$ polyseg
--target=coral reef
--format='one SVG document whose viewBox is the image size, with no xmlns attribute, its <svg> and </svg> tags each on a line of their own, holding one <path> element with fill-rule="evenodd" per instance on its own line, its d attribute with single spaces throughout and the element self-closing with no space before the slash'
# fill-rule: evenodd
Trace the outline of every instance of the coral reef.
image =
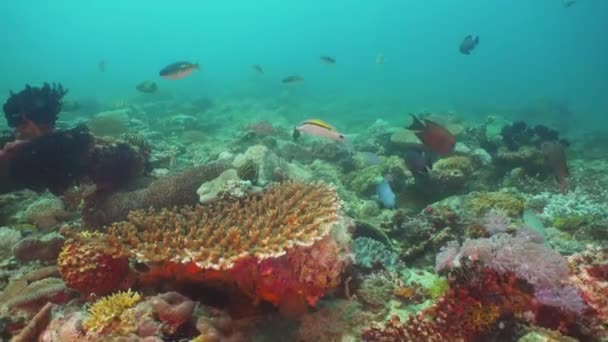
<svg viewBox="0 0 608 342">
<path fill-rule="evenodd" d="M 62 98 L 67 94 L 68 90 L 63 88 L 61 84 L 51 84 L 46 83 L 41 87 L 32 87 L 28 85 L 23 90 L 18 93 L 11 92 L 10 96 L 3 106 L 3 110 L 9 127 L 16 128 L 18 132 L 17 139 L 30 138 L 40 135 L 50 131 L 54 128 L 58 115 L 61 110 Z"/>
<path fill-rule="evenodd" d="M 128 271 L 128 260 L 118 240 L 113 237 L 94 232 L 83 232 L 77 234 L 66 241 L 58 257 L 57 263 L 60 274 L 67 286 L 87 296 L 92 294 L 97 295 L 104 295 L 118 288 L 119 284 L 123 281 Z"/>
<path fill-rule="evenodd" d="M 370 269 L 379 264 L 387 270 L 394 272 L 398 271 L 401 269 L 405 268 L 405 264 L 399 258 L 398 254 L 390 250 L 387 246 L 382 243 L 367 237 L 359 237 L 354 240 L 352 247 L 352 251 L 354 255 L 354 263 L 359 266 Z"/>
<path fill-rule="evenodd" d="M 340 204 L 334 189 L 326 185 L 314 184 L 283 183 L 266 190 L 258 195 L 252 195 L 237 203 L 219 203 L 210 207 L 202 206 L 177 210 L 145 211 L 137 211 L 130 213 L 128 221 L 114 224 L 109 230 L 110 234 L 118 240 L 126 242 L 131 249 L 130 253 L 140 261 L 188 263 L 192 262 L 202 269 L 230 269 L 235 262 L 248 256 L 252 256 L 262 260 L 283 255 L 286 249 L 296 246 L 309 246 L 326 236 L 334 224 L 339 220 L 338 211 Z M 220 211 L 224 213 L 220 218 L 214 214 Z"/>
<path fill-rule="evenodd" d="M 150 208 L 161 209 L 175 206 L 192 205 L 198 203 L 199 197 L 196 193 L 196 189 L 203 183 L 215 178 L 224 171 L 226 165 L 216 162 L 189 168 L 181 172 L 169 175 L 152 182 L 146 187 L 137 190 L 101 193 L 87 199 L 83 211 L 83 218 L 88 226 L 99 227 L 127 219 L 129 212 L 137 210 Z"/>
<path fill-rule="evenodd" d="M 88 310 L 89 314 L 83 323 L 83 327 L 87 332 L 91 332 L 97 335 L 102 335 L 106 330 L 106 333 L 111 330 L 120 334 L 130 330 L 130 326 L 135 324 L 133 312 L 128 310 L 133 307 L 141 300 L 141 296 L 137 293 L 132 292 L 129 290 L 125 292 L 118 292 L 109 296 L 104 297 L 95 302 Z"/>
<path fill-rule="evenodd" d="M 13 254 L 17 260 L 28 262 L 37 261 L 55 263 L 64 243 L 65 238 L 61 235 L 56 233 L 50 233 L 38 238 L 34 237 L 29 237 L 22 240 L 15 244 L 13 248 Z"/>
</svg>

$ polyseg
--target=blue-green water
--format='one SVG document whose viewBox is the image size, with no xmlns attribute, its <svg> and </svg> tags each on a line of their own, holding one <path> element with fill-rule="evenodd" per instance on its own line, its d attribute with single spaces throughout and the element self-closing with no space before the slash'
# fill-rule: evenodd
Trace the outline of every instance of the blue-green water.
<svg viewBox="0 0 608 342">
<path fill-rule="evenodd" d="M 299 118 L 318 116 L 337 121 L 343 118 L 401 120 L 406 112 L 425 111 L 453 111 L 466 117 L 480 117 L 493 113 L 510 114 L 522 107 L 546 102 L 567 104 L 577 123 L 605 121 L 608 100 L 605 95 L 608 88 L 608 23 L 608 2 L 600 0 L 582 0 L 565 9 L 559 0 L 433 1 L 380 1 L 366 2 L 309 0 L 304 2 L 282 1 L 134 1 L 24 0 L 0 2 L 0 101 L 4 102 L 9 90 L 19 91 L 25 83 L 60 82 L 70 89 L 69 99 L 96 99 L 103 102 L 126 101 L 138 96 L 134 85 L 146 79 L 158 81 L 161 90 L 185 99 L 203 95 L 216 99 L 224 97 L 283 98 L 300 105 L 287 114 Z M 181 81 L 165 81 L 157 76 L 161 68 L 177 59 L 201 62 L 202 71 Z M 469 57 L 458 53 L 458 45 L 466 34 L 480 35 L 480 44 Z M 306 81 L 293 87 L 281 84 L 280 79 L 291 74 L 300 74 Z M 334 67 L 320 63 L 319 55 L 330 55 L 338 61 Z M 262 65 L 266 73 L 260 78 L 251 68 L 252 63 Z M 379 65 L 374 62 L 378 53 L 384 54 L 387 63 Z M 97 65 L 102 60 L 106 61 L 106 72 L 100 72 Z"/>
</svg>

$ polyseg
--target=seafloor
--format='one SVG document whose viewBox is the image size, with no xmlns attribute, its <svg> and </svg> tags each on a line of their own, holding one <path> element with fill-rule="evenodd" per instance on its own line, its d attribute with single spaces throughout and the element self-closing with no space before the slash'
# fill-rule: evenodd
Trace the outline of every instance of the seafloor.
<svg viewBox="0 0 608 342">
<path fill-rule="evenodd" d="M 405 115 L 400 127 L 376 118 L 336 127 L 348 136 L 346 142 L 307 136 L 292 139 L 295 122 L 284 115 L 286 105 L 273 101 L 215 101 L 204 99 L 190 103 L 155 101 L 114 104 L 89 115 L 61 113 L 55 129 L 59 133 L 84 122 L 95 138 L 91 148 L 102 150 L 96 158 L 113 162 L 67 184 L 27 183 L 0 196 L 0 334 L 3 340 L 28 341 L 563 341 L 602 341 L 608 337 L 608 180 L 605 136 L 581 133 L 565 141 L 557 131 L 489 114 L 479 122 L 467 121 L 455 113 L 421 115 L 445 128 L 457 138 L 455 152 L 439 157 L 426 152 L 418 136 L 404 128 L 410 119 Z M 568 173 L 544 148 L 560 139 L 567 155 Z M 64 148 L 53 151 L 60 154 L 72 151 Z"/>
</svg>

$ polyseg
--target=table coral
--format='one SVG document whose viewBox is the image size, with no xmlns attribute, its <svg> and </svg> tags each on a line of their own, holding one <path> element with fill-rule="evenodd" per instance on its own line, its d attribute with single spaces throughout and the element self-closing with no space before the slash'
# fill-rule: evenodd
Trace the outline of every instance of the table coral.
<svg viewBox="0 0 608 342">
<path fill-rule="evenodd" d="M 205 206 L 187 207 L 180 209 L 156 211 L 137 211 L 130 213 L 128 221 L 113 224 L 108 231 L 112 237 L 125 242 L 131 249 L 131 254 L 140 261 L 188 263 L 193 262 L 201 269 L 229 269 L 234 266 L 235 262 L 248 256 L 252 256 L 259 260 L 277 257 L 285 254 L 287 249 L 297 246 L 310 246 L 316 241 L 329 234 L 330 230 L 339 219 L 338 210 L 341 204 L 335 191 L 331 186 L 320 184 L 285 183 L 270 188 L 259 195 L 253 195 L 237 202 L 220 202 Z"/>
</svg>

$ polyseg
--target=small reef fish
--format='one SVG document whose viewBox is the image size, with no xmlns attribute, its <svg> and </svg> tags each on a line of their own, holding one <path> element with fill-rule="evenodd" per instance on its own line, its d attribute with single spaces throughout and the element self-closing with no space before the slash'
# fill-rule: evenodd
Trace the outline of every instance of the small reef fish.
<svg viewBox="0 0 608 342">
<path fill-rule="evenodd" d="M 379 65 L 383 65 L 385 62 L 385 58 L 383 53 L 378 53 L 375 60 L 375 63 Z"/>
<path fill-rule="evenodd" d="M 428 173 L 428 171 L 432 170 L 433 161 L 431 157 L 423 149 L 417 148 L 412 148 L 407 151 L 404 158 L 405 163 L 409 170 L 415 175 L 424 175 Z"/>
<path fill-rule="evenodd" d="M 252 67 L 256 72 L 256 73 L 260 75 L 264 74 L 263 68 L 259 65 L 255 64 L 257 65 L 253 65 Z"/>
<path fill-rule="evenodd" d="M 329 56 L 321 56 L 320 59 L 322 63 L 330 65 L 334 65 L 336 62 L 337 61 L 333 58 Z"/>
<path fill-rule="evenodd" d="M 147 80 L 140 83 L 136 86 L 136 90 L 137 90 L 144 93 L 152 93 L 156 92 L 158 88 L 156 83 L 152 81 L 148 80 Z"/>
<path fill-rule="evenodd" d="M 383 177 L 382 180 L 377 183 L 376 188 L 376 192 L 378 199 L 382 206 L 388 209 L 393 209 L 396 205 L 396 197 L 386 177 Z"/>
<path fill-rule="evenodd" d="M 160 76 L 166 79 L 173 80 L 177 80 L 182 79 L 192 74 L 194 70 L 200 69 L 199 63 L 192 63 L 184 61 L 180 61 L 171 64 L 163 68 L 159 73 Z"/>
<path fill-rule="evenodd" d="M 100 72 L 105 72 L 106 66 L 106 61 L 104 60 L 100 60 L 98 64 L 98 68 Z"/>
<path fill-rule="evenodd" d="M 436 123 L 426 119 L 420 120 L 414 115 L 412 115 L 413 121 L 411 125 L 407 129 L 414 131 L 416 135 L 424 145 L 426 147 L 433 152 L 439 155 L 443 155 L 453 153 L 456 143 L 455 137 L 444 127 Z"/>
<path fill-rule="evenodd" d="M 459 50 L 462 54 L 469 55 L 471 51 L 475 49 L 479 42 L 479 38 L 478 36 L 474 37 L 471 35 L 467 35 L 463 40 L 459 46 Z"/>
<path fill-rule="evenodd" d="M 327 123 L 321 120 L 315 119 L 311 119 L 303 122 L 294 128 L 293 133 L 293 137 L 296 141 L 300 136 L 303 133 L 314 136 L 327 138 L 336 141 L 345 141 L 346 138 L 345 135 L 337 131 L 334 127 Z"/>
<path fill-rule="evenodd" d="M 300 82 L 304 80 L 303 77 L 296 75 L 292 75 L 285 77 L 282 81 L 282 83 L 287 84 L 291 84 Z"/>
<path fill-rule="evenodd" d="M 569 175 L 569 171 L 567 163 L 567 159 L 564 147 L 560 142 L 554 141 L 550 142 L 545 142 L 541 145 L 541 149 L 543 154 L 545 158 L 546 165 L 550 168 L 553 173 L 557 183 L 562 193 L 567 193 L 567 178 Z"/>
</svg>

